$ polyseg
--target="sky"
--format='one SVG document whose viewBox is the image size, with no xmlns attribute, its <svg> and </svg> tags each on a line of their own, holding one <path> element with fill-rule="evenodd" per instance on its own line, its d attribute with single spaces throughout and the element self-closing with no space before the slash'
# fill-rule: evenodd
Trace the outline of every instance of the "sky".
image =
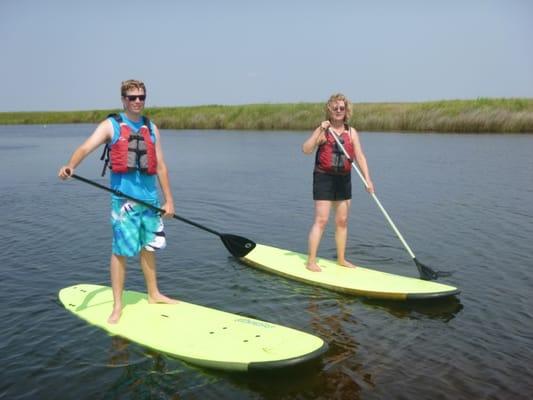
<svg viewBox="0 0 533 400">
<path fill-rule="evenodd" d="M 0 0 L 0 74 L 2 81 L 1 111 L 48 111 L 120 108 L 120 81 L 137 78 L 147 84 L 147 107 L 188 106 L 214 104 L 325 102 L 332 93 L 342 92 L 354 102 L 409 102 L 486 97 L 533 97 L 533 1 L 527 0 L 366 0 L 186 0 Z"/>
</svg>

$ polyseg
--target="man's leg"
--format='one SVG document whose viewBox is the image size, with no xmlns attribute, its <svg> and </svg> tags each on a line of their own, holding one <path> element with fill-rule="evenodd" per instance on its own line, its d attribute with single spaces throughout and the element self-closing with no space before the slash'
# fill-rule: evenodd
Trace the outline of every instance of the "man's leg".
<svg viewBox="0 0 533 400">
<path fill-rule="evenodd" d="M 161 303 L 174 304 L 179 302 L 160 293 L 158 287 L 157 281 L 156 264 L 155 254 L 153 251 L 149 251 L 145 249 L 142 249 L 140 255 L 140 263 L 144 274 L 148 295 L 148 299 L 149 303 Z"/>
<path fill-rule="evenodd" d="M 126 266 L 127 264 L 126 257 L 112 254 L 110 262 L 110 273 L 113 295 L 114 303 L 113 310 L 111 314 L 108 319 L 108 323 L 114 324 L 118 322 L 120 318 L 122 309 L 122 293 L 123 291 L 126 273 Z"/>
</svg>

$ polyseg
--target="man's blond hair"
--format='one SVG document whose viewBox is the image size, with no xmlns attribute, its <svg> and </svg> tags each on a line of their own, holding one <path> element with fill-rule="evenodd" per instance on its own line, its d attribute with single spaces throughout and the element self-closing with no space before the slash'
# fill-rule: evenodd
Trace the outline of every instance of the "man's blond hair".
<svg viewBox="0 0 533 400">
<path fill-rule="evenodd" d="M 126 95 L 129 90 L 136 89 L 143 90 L 143 91 L 146 96 L 146 89 L 145 85 L 142 81 L 130 79 L 130 80 L 123 81 L 121 84 L 121 95 L 122 97 L 126 96 Z"/>
</svg>

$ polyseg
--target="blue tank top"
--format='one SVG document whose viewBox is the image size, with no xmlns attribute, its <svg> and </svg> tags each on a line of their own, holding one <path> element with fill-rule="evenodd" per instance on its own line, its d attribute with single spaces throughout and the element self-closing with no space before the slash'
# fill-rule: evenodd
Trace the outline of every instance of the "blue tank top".
<svg viewBox="0 0 533 400">
<path fill-rule="evenodd" d="M 158 204 L 157 175 L 146 175 L 136 170 L 126 173 L 120 174 L 116 174 L 111 171 L 110 176 L 110 185 L 113 190 L 118 190 L 123 193 L 147 202 Z M 138 132 L 143 124 L 142 119 L 137 122 L 128 119 L 125 113 L 120 113 L 122 119 L 134 132 Z M 110 144 L 114 144 L 120 137 L 120 124 L 113 118 L 109 118 L 113 126 L 113 138 Z M 157 141 L 154 133 L 155 129 L 155 125 L 150 122 L 151 126 L 151 133 L 154 143 Z M 121 198 L 113 194 L 114 199 Z"/>
</svg>

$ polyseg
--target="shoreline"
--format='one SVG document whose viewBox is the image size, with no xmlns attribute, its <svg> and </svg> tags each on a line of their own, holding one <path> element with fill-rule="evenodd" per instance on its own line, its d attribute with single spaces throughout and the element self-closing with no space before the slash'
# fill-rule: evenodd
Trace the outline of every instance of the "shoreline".
<svg viewBox="0 0 533 400">
<path fill-rule="evenodd" d="M 446 100 L 425 102 L 383 103 L 354 103 L 350 125 L 361 131 L 373 131 L 471 133 L 533 133 L 533 98 L 479 98 L 474 100 Z M 182 107 L 146 107 L 146 114 L 162 129 L 298 130 L 313 130 L 324 117 L 324 103 L 271 103 L 266 104 L 232 105 L 213 105 Z M 46 112 L 0 112 L 0 125 L 96 123 L 105 119 L 109 113 L 121 111 L 118 109 L 103 110 Z"/>
</svg>

